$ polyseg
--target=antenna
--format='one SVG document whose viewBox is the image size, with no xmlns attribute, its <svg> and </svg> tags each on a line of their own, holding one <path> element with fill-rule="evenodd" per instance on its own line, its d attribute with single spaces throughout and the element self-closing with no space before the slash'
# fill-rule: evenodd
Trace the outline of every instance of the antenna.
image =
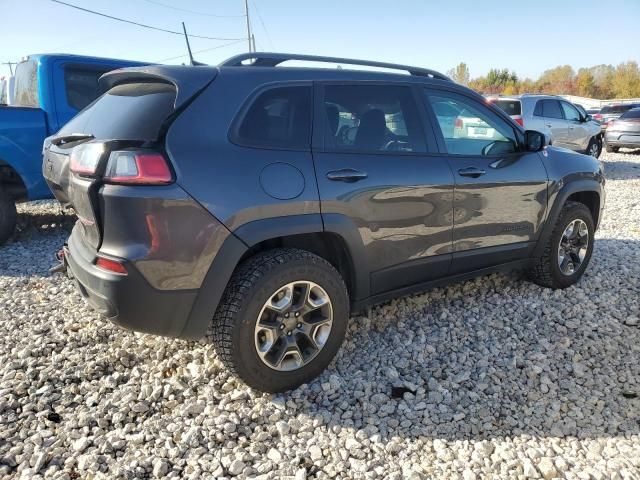
<svg viewBox="0 0 640 480">
<path fill-rule="evenodd" d="M 190 46 L 188 35 L 186 29 L 185 23 L 183 21 L 182 24 L 185 39 L 187 47 L 190 60 L 190 63 L 192 66 L 196 64 L 195 63 Z"/>
</svg>

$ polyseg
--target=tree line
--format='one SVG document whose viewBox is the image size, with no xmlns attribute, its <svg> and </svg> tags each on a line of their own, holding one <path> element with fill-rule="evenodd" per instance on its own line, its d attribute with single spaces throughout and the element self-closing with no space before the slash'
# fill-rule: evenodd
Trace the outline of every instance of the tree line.
<svg viewBox="0 0 640 480">
<path fill-rule="evenodd" d="M 509 95 L 531 93 L 574 95 L 600 99 L 621 98 L 635 98 L 640 97 L 640 70 L 637 61 L 627 61 L 616 66 L 603 64 L 585 68 L 580 68 L 577 72 L 569 65 L 559 66 L 545 71 L 535 80 L 528 78 L 520 79 L 515 72 L 505 69 L 492 68 L 485 76 L 471 78 L 468 66 L 463 62 L 447 72 L 449 77 L 456 81 L 484 94 L 502 94 Z"/>
</svg>

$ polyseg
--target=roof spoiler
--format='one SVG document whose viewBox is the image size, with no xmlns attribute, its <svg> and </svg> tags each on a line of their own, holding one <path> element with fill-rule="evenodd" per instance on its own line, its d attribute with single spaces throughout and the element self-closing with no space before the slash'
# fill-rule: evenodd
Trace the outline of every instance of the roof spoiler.
<svg viewBox="0 0 640 480">
<path fill-rule="evenodd" d="M 145 67 L 133 67 L 115 70 L 102 75 L 99 80 L 99 93 L 101 94 L 119 84 L 141 82 L 160 82 L 174 85 L 177 92 L 174 104 L 175 109 L 179 108 L 195 95 L 211 83 L 217 77 L 218 69 L 214 67 L 185 68 L 184 66 L 147 66 Z"/>
<path fill-rule="evenodd" d="M 419 76 L 432 78 L 440 80 L 452 81 L 450 78 L 443 74 L 433 70 L 411 66 L 381 62 L 346 58 L 280 53 L 256 52 L 237 55 L 230 58 L 219 65 L 220 67 L 233 66 L 274 67 L 284 62 L 292 60 L 339 64 L 356 65 L 405 71 L 414 76 Z M 249 64 L 242 63 L 248 60 L 254 60 Z"/>
</svg>

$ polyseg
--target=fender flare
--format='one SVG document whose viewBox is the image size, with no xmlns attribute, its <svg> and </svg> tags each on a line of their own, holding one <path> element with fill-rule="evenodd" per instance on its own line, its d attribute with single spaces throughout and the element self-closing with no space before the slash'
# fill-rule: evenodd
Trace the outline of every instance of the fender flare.
<svg viewBox="0 0 640 480">
<path fill-rule="evenodd" d="M 572 194 L 580 192 L 594 192 L 598 194 L 600 199 L 599 209 L 602 210 L 603 204 L 603 189 L 601 183 L 595 178 L 583 178 L 570 181 L 564 184 L 557 193 L 551 195 L 553 199 L 544 225 L 539 238 L 532 254 L 532 257 L 538 257 L 542 255 L 544 248 L 552 233 L 556 222 L 565 203 Z"/>
<path fill-rule="evenodd" d="M 241 226 L 229 235 L 219 249 L 200 287 L 184 328 L 179 335 L 180 338 L 193 340 L 200 339 L 205 335 L 229 281 L 233 273 L 244 255 L 253 246 L 270 239 L 287 236 L 328 232 L 337 234 L 343 240 L 351 259 L 351 271 L 353 283 L 353 300 L 360 300 L 369 296 L 369 273 L 364 254 L 364 247 L 357 227 L 348 217 L 338 214 L 304 214 L 263 219 L 250 222 Z"/>
</svg>

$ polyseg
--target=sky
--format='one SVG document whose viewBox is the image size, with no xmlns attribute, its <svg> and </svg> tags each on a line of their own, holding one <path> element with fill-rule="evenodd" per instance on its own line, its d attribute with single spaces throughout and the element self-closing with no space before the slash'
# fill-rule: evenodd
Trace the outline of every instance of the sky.
<svg viewBox="0 0 640 480">
<path fill-rule="evenodd" d="M 534 78 L 548 68 L 568 64 L 576 69 L 603 63 L 615 65 L 628 60 L 640 61 L 640 0 L 538 0 L 534 1 L 502 0 L 421 0 L 248 0 L 252 26 L 258 50 L 349 57 L 416 65 L 445 72 L 460 62 L 466 62 L 473 77 L 485 75 L 490 68 L 508 68 L 523 77 Z M 46 0 L 0 0 L 0 62 L 17 61 L 29 54 L 54 52 L 90 55 L 163 63 L 181 63 L 187 61 L 184 37 L 146 29 L 83 12 Z M 190 34 L 229 39 L 247 38 L 243 0 L 64 0 L 81 7 L 178 32 L 184 20 Z M 215 64 L 233 55 L 247 51 L 247 41 L 215 40 L 191 38 L 192 51 L 209 50 L 194 55 L 198 61 Z M 8 66 L 1 65 L 0 76 L 9 74 Z"/>
</svg>

